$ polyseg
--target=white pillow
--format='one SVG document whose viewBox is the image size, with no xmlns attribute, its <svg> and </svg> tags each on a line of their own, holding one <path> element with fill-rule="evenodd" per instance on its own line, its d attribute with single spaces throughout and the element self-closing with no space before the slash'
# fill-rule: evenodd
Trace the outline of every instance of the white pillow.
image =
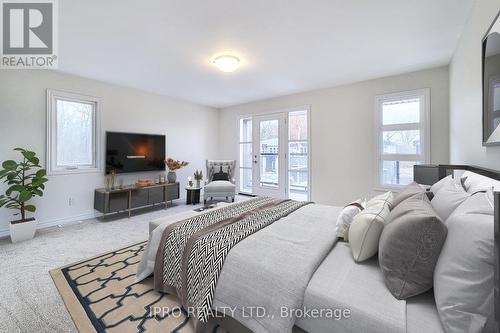
<svg viewBox="0 0 500 333">
<path fill-rule="evenodd" d="M 344 233 L 346 229 L 352 222 L 355 216 L 356 215 L 363 210 L 366 204 L 365 200 L 360 199 L 348 204 L 344 209 L 343 209 L 339 215 L 336 223 L 337 229 L 336 233 L 337 237 L 344 238 Z"/>
<path fill-rule="evenodd" d="M 433 207 L 440 218 L 445 222 L 455 209 L 471 195 L 466 192 L 462 185 L 462 181 L 459 177 L 458 179 L 452 179 L 447 182 L 441 187 L 438 190 L 431 201 Z"/>
<path fill-rule="evenodd" d="M 447 222 L 448 234 L 434 271 L 434 293 L 436 304 L 443 326 L 447 332 L 481 332 L 488 322 L 493 319 L 494 300 L 494 225 L 493 206 L 491 200 L 491 193 L 477 193 L 462 203 L 449 218 Z"/>
<path fill-rule="evenodd" d="M 434 184 L 430 187 L 430 191 L 433 192 L 434 195 L 446 184 L 453 180 L 452 175 L 448 175 L 447 177 L 443 178 Z"/>
<path fill-rule="evenodd" d="M 390 191 L 383 193 L 372 198 L 366 203 L 366 207 L 368 207 L 376 203 L 381 202 L 387 203 L 389 206 L 389 208 L 392 208 L 394 199 L 393 193 Z"/>
<path fill-rule="evenodd" d="M 365 210 L 356 215 L 349 229 L 349 241 L 354 260 L 357 262 L 361 262 L 374 256 L 378 250 L 380 236 L 384 227 L 387 218 L 390 212 L 390 208 L 393 198 L 392 192 L 388 192 L 375 197 L 368 201 Z"/>
</svg>

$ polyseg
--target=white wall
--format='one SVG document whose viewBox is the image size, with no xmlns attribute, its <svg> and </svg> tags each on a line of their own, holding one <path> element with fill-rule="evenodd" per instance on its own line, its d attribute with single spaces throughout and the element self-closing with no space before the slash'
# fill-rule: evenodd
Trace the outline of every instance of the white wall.
<svg viewBox="0 0 500 333">
<path fill-rule="evenodd" d="M 265 112 L 303 105 L 311 105 L 311 154 L 312 200 L 321 203 L 342 205 L 353 199 L 372 194 L 376 183 L 375 170 L 376 161 L 375 124 L 375 95 L 421 88 L 431 88 L 431 162 L 436 163 L 447 163 L 449 154 L 448 133 L 449 117 L 449 74 L 447 66 L 434 69 L 367 81 L 349 85 L 307 92 L 226 108 L 221 111 L 220 134 L 221 158 L 238 159 L 238 123 L 239 115 Z"/>
<path fill-rule="evenodd" d="M 476 0 L 473 10 L 459 42 L 450 65 L 450 162 L 454 164 L 471 164 L 496 169 L 500 169 L 500 147 L 482 147 L 482 90 L 481 75 L 482 39 L 486 33 L 500 9 L 500 0 Z"/>
<path fill-rule="evenodd" d="M 218 151 L 214 136 L 218 129 L 218 110 L 162 96 L 46 70 L 4 70 L 0 75 L 0 160 L 17 159 L 17 154 L 11 150 L 16 147 L 23 147 L 36 151 L 45 165 L 46 137 L 46 89 L 51 88 L 102 97 L 102 140 L 104 145 L 104 134 L 105 130 L 163 134 L 167 135 L 167 155 L 174 158 L 190 161 L 190 165 L 178 172 L 178 178 L 183 182 L 196 168 L 204 170 L 206 158 L 215 158 Z M 93 203 L 93 188 L 104 186 L 104 174 L 50 176 L 44 197 L 35 201 L 38 207 L 37 216 L 43 226 L 73 221 L 94 216 Z M 0 236 L 8 234 L 8 221 L 13 220 L 12 215 L 13 211 L 0 208 Z M 140 177 L 158 177 L 159 171 L 145 174 L 132 174 L 126 177 L 126 183 L 133 183 Z M 74 198 L 74 204 L 69 206 L 69 197 Z M 6 187 L 2 184 L 0 190 Z"/>
</svg>

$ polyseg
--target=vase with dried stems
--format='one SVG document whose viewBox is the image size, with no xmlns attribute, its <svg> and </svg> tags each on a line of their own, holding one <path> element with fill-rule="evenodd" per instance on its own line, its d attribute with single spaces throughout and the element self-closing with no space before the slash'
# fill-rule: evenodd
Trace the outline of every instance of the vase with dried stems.
<svg viewBox="0 0 500 333">
<path fill-rule="evenodd" d="M 203 179 L 203 175 L 201 170 L 196 170 L 194 173 L 194 178 L 196 181 L 196 187 L 198 187 L 199 188 L 201 184 L 201 180 Z"/>
<path fill-rule="evenodd" d="M 171 158 L 168 158 L 165 162 L 166 165 L 169 171 L 167 175 L 167 179 L 169 183 L 175 183 L 177 178 L 176 175 L 176 170 L 178 170 L 188 165 L 190 163 L 186 161 L 175 160 Z"/>
</svg>

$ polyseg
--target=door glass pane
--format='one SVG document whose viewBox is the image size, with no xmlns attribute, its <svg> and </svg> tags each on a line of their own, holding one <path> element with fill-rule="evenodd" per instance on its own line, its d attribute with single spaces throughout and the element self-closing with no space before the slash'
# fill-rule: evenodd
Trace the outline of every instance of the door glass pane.
<svg viewBox="0 0 500 333">
<path fill-rule="evenodd" d="M 241 143 L 240 146 L 240 167 L 249 168 L 253 167 L 252 166 L 252 143 Z"/>
<path fill-rule="evenodd" d="M 413 181 L 413 166 L 416 164 L 420 164 L 420 162 L 406 161 L 382 161 L 382 184 L 387 185 L 407 185 Z"/>
<path fill-rule="evenodd" d="M 307 115 L 307 111 L 298 111 L 294 112 L 289 112 L 289 140 L 307 140 L 308 136 Z"/>
<path fill-rule="evenodd" d="M 308 169 L 308 145 L 307 141 L 300 141 L 296 142 L 289 142 L 289 170 L 295 170 L 299 171 Z"/>
<path fill-rule="evenodd" d="M 57 123 L 56 131 L 57 139 L 56 147 L 57 153 L 57 166 L 80 166 L 78 165 L 88 166 L 93 165 L 94 161 L 93 150 L 93 125 L 94 105 L 92 104 L 68 101 L 64 100 L 58 100 L 56 105 Z"/>
<path fill-rule="evenodd" d="M 383 114 L 382 116 L 383 120 L 383 125 L 403 124 L 410 123 L 420 123 L 420 98 L 413 98 L 411 99 L 401 100 L 390 102 L 384 102 L 382 106 Z"/>
<path fill-rule="evenodd" d="M 400 131 L 384 131 L 382 135 L 383 135 L 383 154 L 421 154 L 420 130 L 402 130 Z"/>
<path fill-rule="evenodd" d="M 260 122 L 259 135 L 260 133 L 260 153 L 260 186 L 271 187 L 278 187 L 279 173 L 279 120 L 267 120 Z"/>
<path fill-rule="evenodd" d="M 252 142 L 252 120 L 251 118 L 248 118 L 244 119 L 240 119 L 240 142 Z"/>
<path fill-rule="evenodd" d="M 308 174 L 307 170 L 300 171 L 296 170 L 289 170 L 289 198 L 291 199 L 305 201 L 308 197 Z"/>
<path fill-rule="evenodd" d="M 248 193 L 252 193 L 252 169 L 248 169 L 240 168 L 240 192 Z"/>
</svg>

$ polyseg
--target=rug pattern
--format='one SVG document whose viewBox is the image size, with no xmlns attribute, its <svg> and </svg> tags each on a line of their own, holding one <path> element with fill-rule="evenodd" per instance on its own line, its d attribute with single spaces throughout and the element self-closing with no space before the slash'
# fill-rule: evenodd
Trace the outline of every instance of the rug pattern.
<svg viewBox="0 0 500 333">
<path fill-rule="evenodd" d="M 51 271 L 52 276 L 69 311 L 79 331 L 92 332 L 175 332 L 183 333 L 194 332 L 193 320 L 188 317 L 175 296 L 154 291 L 152 276 L 141 282 L 135 282 L 135 274 L 147 242 L 143 242 L 129 247 L 108 253 Z M 214 332 L 224 332 L 221 328 L 216 325 L 209 331 Z M 154 309 L 162 308 L 161 312 Z"/>
</svg>

